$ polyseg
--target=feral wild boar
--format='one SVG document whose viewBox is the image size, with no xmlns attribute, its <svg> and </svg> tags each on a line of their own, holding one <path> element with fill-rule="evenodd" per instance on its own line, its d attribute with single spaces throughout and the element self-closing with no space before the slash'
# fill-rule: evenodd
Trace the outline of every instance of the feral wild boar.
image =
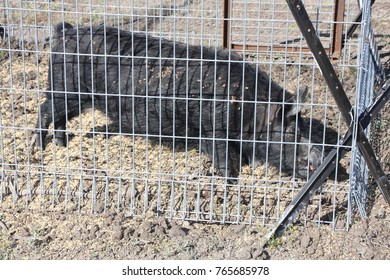
<svg viewBox="0 0 390 280">
<path fill-rule="evenodd" d="M 143 33 L 127 32 L 114 27 L 98 26 L 75 29 L 68 23 L 60 23 L 55 28 L 51 54 L 46 99 L 40 107 L 37 125 L 31 144 L 43 149 L 50 124 L 54 124 L 54 139 L 58 145 L 65 146 L 65 134 L 67 122 L 89 107 L 103 111 L 118 128 L 118 132 L 139 135 L 148 135 L 148 139 L 157 138 L 181 140 L 196 140 L 199 148 L 213 158 L 214 166 L 222 176 L 233 180 L 238 175 L 239 165 L 266 161 L 284 171 L 305 177 L 318 166 L 321 160 L 319 149 L 311 144 L 303 132 L 300 112 L 307 95 L 307 88 L 301 89 L 295 95 L 290 93 L 275 83 L 262 71 L 251 63 L 245 62 L 242 56 L 232 51 L 216 48 L 190 45 L 147 35 Z"/>
</svg>

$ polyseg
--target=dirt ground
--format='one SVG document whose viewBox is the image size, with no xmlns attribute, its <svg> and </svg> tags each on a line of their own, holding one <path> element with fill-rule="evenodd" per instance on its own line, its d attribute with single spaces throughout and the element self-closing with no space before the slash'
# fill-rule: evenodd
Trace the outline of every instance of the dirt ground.
<svg viewBox="0 0 390 280">
<path fill-rule="evenodd" d="M 207 160 L 195 150 L 176 152 L 174 157 L 170 156 L 172 149 L 164 146 L 159 147 L 139 139 L 122 138 L 118 135 L 111 138 L 108 146 L 104 134 L 88 137 L 89 130 L 79 132 L 80 120 L 73 120 L 69 126 L 74 134 L 67 149 L 57 149 L 51 142 L 44 153 L 32 154 L 26 158 L 27 143 L 31 137 L 30 130 L 15 130 L 14 127 L 34 127 L 38 110 L 36 95 L 26 94 L 23 89 L 38 90 L 46 88 L 47 52 L 41 55 L 13 56 L 21 63 L 12 65 L 13 78 L 8 78 L 10 69 L 6 62 L 7 57 L 0 53 L 0 80 L 2 87 L 14 89 L 11 94 L 1 93 L 2 141 L 3 174 L 15 172 L 12 168 L 18 161 L 19 180 L 18 184 L 19 192 L 29 192 L 24 186 L 30 184 L 38 197 L 31 202 L 28 195 L 20 198 L 14 204 L 14 193 L 7 193 L 2 200 L 0 215 L 0 259 L 390 259 L 390 206 L 386 204 L 374 181 L 371 185 L 366 221 L 354 216 L 352 225 L 347 225 L 345 203 L 335 204 L 347 200 L 348 178 L 342 174 L 327 181 L 322 198 L 314 197 L 312 207 L 307 210 L 303 218 L 289 227 L 283 236 L 270 240 L 266 249 L 262 249 L 269 226 L 262 226 L 259 221 L 252 221 L 255 225 L 221 224 L 221 219 L 216 223 L 207 223 L 208 216 L 201 221 L 181 220 L 178 214 L 174 219 L 156 218 L 153 210 L 158 203 L 161 210 L 168 210 L 171 200 L 163 198 L 171 196 L 169 183 L 164 189 L 167 193 L 159 193 L 155 185 L 175 179 L 179 197 L 185 180 L 194 180 L 194 185 L 189 184 L 187 191 L 196 194 L 197 182 L 208 185 Z M 302 182 L 292 183 L 271 167 L 260 166 L 254 170 L 244 169 L 240 199 L 249 201 L 244 188 L 265 178 L 285 181 L 277 187 L 284 190 L 267 193 L 269 202 L 262 202 L 263 193 L 254 193 L 256 204 L 267 210 L 268 224 L 272 224 L 279 211 L 283 210 L 291 193 L 287 189 L 302 187 Z M 390 23 L 387 16 L 390 11 L 390 3 L 386 0 L 377 0 L 373 8 L 373 24 L 386 73 L 390 74 Z M 390 175 L 390 103 L 388 103 L 372 126 L 372 142 L 386 173 Z M 285 77 L 275 74 L 274 78 L 292 91 L 298 85 L 297 75 L 299 71 L 300 80 L 313 85 L 313 92 L 326 92 L 322 78 L 317 73 L 312 81 L 314 71 L 311 66 L 283 68 L 276 63 L 272 73 L 287 73 Z M 56 189 L 59 193 L 69 190 L 75 197 L 61 197 L 54 202 L 51 195 L 39 196 L 40 184 L 47 185 L 44 189 Z M 343 74 L 343 82 L 347 93 L 355 92 L 355 72 L 346 68 Z M 89 117 L 83 116 L 83 129 L 104 123 L 105 117 L 101 115 Z M 135 213 L 112 207 L 118 199 L 135 203 Z M 105 197 L 105 182 L 108 172 L 111 179 L 110 185 L 122 185 L 123 194 L 110 190 Z M 320 107 L 312 111 L 307 107 L 303 116 L 322 119 L 324 107 Z M 336 135 L 341 135 L 347 128 L 336 121 L 327 123 Z M 144 195 L 148 190 L 151 197 L 158 197 L 162 200 L 150 201 L 147 211 L 143 212 Z M 337 119 L 339 115 L 335 106 L 330 106 L 326 112 L 328 120 Z M 43 169 L 47 174 L 58 173 L 57 180 L 41 179 L 37 176 Z M 234 206 L 226 209 L 228 222 L 234 223 Z M 241 212 L 243 221 L 248 222 L 251 214 L 249 207 Z M 195 201 L 186 201 L 189 213 L 196 208 Z M 144 184 L 146 178 L 139 175 L 144 173 L 146 167 L 149 173 L 149 185 Z M 84 187 L 82 193 L 86 202 L 79 203 L 81 180 Z M 340 168 L 348 170 L 350 160 L 344 159 Z M 131 183 L 131 174 L 139 177 L 135 188 Z M 214 206 L 216 211 L 224 204 L 216 198 Z M 239 195 L 234 193 L 230 199 L 233 206 Z M 321 95 L 312 102 L 322 103 L 325 96 Z M 183 206 L 184 201 L 175 201 L 177 209 Z M 204 201 L 210 200 L 210 193 L 204 192 Z M 325 213 L 333 215 L 331 221 L 324 219 Z M 153 176 L 175 173 L 165 178 L 158 178 Z M 80 169 L 86 170 L 83 178 L 79 179 Z M 210 211 L 211 205 L 207 204 L 201 210 Z M 331 192 L 332 186 L 338 186 L 339 192 Z M 217 189 L 215 194 L 223 194 L 223 188 Z M 91 193 L 97 203 L 90 203 Z M 150 151 L 149 158 L 145 158 L 145 150 Z M 16 183 L 7 177 L 8 185 Z M 259 210 L 255 214 L 259 216 L 266 215 Z M 276 206 L 271 204 L 277 200 L 282 202 Z M 310 222 L 320 220 L 321 224 Z M 161 155 L 164 163 L 159 162 Z M 127 174 L 120 179 L 121 174 Z"/>
</svg>

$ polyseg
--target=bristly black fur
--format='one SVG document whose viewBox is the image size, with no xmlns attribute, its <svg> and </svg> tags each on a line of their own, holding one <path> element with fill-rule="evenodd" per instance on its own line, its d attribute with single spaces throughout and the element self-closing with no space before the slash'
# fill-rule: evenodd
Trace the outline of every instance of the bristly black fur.
<svg viewBox="0 0 390 280">
<path fill-rule="evenodd" d="M 202 150 L 212 156 L 217 167 L 224 177 L 236 176 L 241 167 L 236 164 L 268 160 L 270 164 L 281 165 L 283 170 L 295 170 L 299 174 L 307 174 L 309 168 L 320 162 L 318 150 L 280 143 L 308 142 L 307 138 L 301 137 L 300 122 L 300 104 L 291 104 L 297 101 L 294 96 L 269 79 L 265 73 L 250 63 L 244 61 L 243 57 L 232 51 L 185 44 L 151 36 L 141 33 L 123 31 L 113 27 L 97 26 L 75 29 L 68 23 L 60 23 L 55 28 L 56 33 L 51 56 L 46 101 L 42 104 L 33 143 L 43 149 L 48 127 L 54 121 L 55 137 L 58 144 L 65 145 L 66 120 L 79 115 L 83 110 L 93 107 L 107 114 L 120 132 L 148 135 L 150 139 L 161 137 L 165 139 L 193 139 L 199 142 Z M 302 90 L 297 103 L 303 102 L 307 92 Z"/>
</svg>

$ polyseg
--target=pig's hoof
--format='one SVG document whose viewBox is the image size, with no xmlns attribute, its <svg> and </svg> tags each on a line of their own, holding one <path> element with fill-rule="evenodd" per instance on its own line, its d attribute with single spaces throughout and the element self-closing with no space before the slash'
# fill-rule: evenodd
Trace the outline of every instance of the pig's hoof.
<svg viewBox="0 0 390 280">
<path fill-rule="evenodd" d="M 55 137 L 54 140 L 55 144 L 60 147 L 65 147 L 66 145 L 66 139 L 61 137 Z"/>
<path fill-rule="evenodd" d="M 31 151 L 35 151 L 35 149 L 43 150 L 44 149 L 43 144 L 41 141 L 40 135 L 36 133 L 32 136 L 32 138 L 30 144 L 30 149 Z"/>
</svg>

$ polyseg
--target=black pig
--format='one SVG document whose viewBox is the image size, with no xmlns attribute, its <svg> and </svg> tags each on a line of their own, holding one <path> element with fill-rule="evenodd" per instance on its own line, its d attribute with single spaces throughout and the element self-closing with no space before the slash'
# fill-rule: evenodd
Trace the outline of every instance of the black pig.
<svg viewBox="0 0 390 280">
<path fill-rule="evenodd" d="M 243 57 L 232 51 L 185 44 L 151 36 L 142 33 L 128 32 L 107 26 L 88 27 L 75 29 L 68 23 L 60 23 L 56 27 L 50 62 L 49 81 L 45 102 L 41 105 L 35 133 L 31 144 L 43 148 L 49 125 L 54 124 L 55 140 L 60 147 L 66 145 L 65 140 L 66 121 L 78 115 L 84 110 L 91 107 L 104 111 L 114 123 L 118 125 L 120 132 L 148 135 L 149 139 L 161 137 L 168 139 L 190 139 L 198 141 L 202 150 L 214 158 L 214 163 L 224 177 L 236 176 L 239 169 L 238 163 L 247 164 L 251 162 L 265 161 L 301 176 L 305 176 L 320 164 L 320 150 L 310 145 L 308 139 L 302 135 L 300 111 L 300 104 L 305 101 L 307 89 L 299 90 L 298 99 L 274 82 L 263 72 L 252 64 L 244 61 Z"/>
</svg>

